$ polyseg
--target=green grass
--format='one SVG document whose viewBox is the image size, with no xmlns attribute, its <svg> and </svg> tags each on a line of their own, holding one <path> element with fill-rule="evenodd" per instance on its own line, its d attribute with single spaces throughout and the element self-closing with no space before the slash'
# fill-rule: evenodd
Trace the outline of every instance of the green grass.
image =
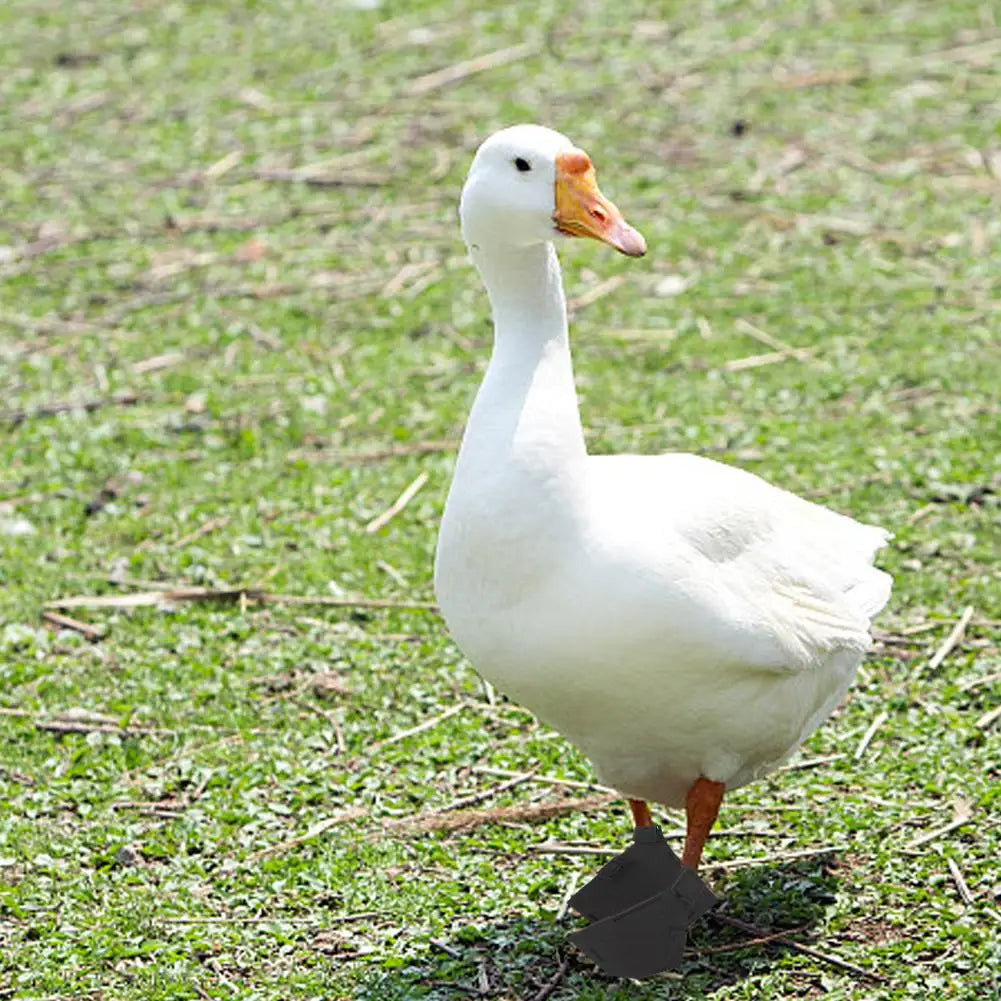
<svg viewBox="0 0 1001 1001">
<path fill-rule="evenodd" d="M 617 275 L 623 284 L 574 315 L 575 362 L 593 450 L 693 449 L 730 461 L 896 533 L 882 561 L 898 581 L 878 645 L 845 706 L 803 749 L 828 764 L 785 772 L 729 796 L 707 853 L 708 873 L 736 915 L 802 942 L 880 975 L 877 983 L 807 956 L 765 946 L 712 953 L 740 938 L 711 925 L 698 929 L 681 975 L 635 984 L 609 979 L 572 952 L 551 999 L 986 998 L 999 990 L 999 727 L 983 718 L 998 702 L 1001 522 L 1001 28 L 989 4 L 967 2 L 673 3 L 658 16 L 637 2 L 528 5 L 387 2 L 373 10 L 309 0 L 184 5 L 7 0 L 0 20 L 0 670 L 0 998 L 532 998 L 556 973 L 571 918 L 553 924 L 565 890 L 598 860 L 530 851 L 544 839 L 622 847 L 629 825 L 620 805 L 533 822 L 494 821 L 457 834 L 387 826 L 502 782 L 474 766 L 589 781 L 589 764 L 515 705 L 491 703 L 430 611 L 243 603 L 70 611 L 104 632 L 96 643 L 42 622 L 43 603 L 66 594 L 124 594 L 161 584 L 430 601 L 433 544 L 453 455 L 417 446 L 457 439 L 490 344 L 487 305 L 459 241 L 454 204 L 474 145 L 499 125 L 531 119 L 563 129 L 594 156 L 603 188 L 648 237 L 650 255 L 630 263 L 595 245 L 567 247 L 563 261 L 571 297 Z M 537 46 L 513 62 L 418 95 L 408 88 L 425 73 L 522 42 Z M 801 358 L 732 372 L 726 363 L 766 351 L 747 324 L 811 353 Z M 529 781 L 473 807 L 526 806 L 587 793 Z M 968 604 L 974 619 L 944 664 L 912 680 Z M 43 727 L 73 708 L 104 715 L 116 724 L 64 736 Z M 421 472 L 428 483 L 384 530 L 363 531 Z M 334 187 L 275 180 L 275 171 L 315 165 Z M 468 707 L 411 738 L 381 743 L 465 701 Z M 969 821 L 912 847 L 968 806 Z M 886 716 L 859 761 L 854 750 L 879 713 Z"/>
</svg>

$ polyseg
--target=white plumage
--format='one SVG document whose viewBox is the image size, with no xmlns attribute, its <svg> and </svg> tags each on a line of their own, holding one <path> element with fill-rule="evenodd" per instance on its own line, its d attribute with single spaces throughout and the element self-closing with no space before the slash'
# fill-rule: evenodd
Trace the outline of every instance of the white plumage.
<svg viewBox="0 0 1001 1001">
<path fill-rule="evenodd" d="M 835 709 L 870 645 L 870 620 L 888 600 L 892 579 L 871 564 L 887 533 L 803 500 L 737 468 L 690 454 L 587 456 L 572 374 L 562 282 L 553 242 L 561 231 L 596 236 L 634 255 L 643 251 L 642 240 L 603 198 L 589 220 L 579 206 L 565 219 L 566 154 L 581 156 L 564 136 L 536 126 L 519 126 L 494 135 L 477 152 L 462 196 L 463 232 L 491 299 L 495 329 L 494 353 L 470 415 L 441 526 L 434 576 L 438 600 L 453 637 L 483 677 L 570 739 L 591 759 L 601 779 L 627 796 L 679 807 L 700 777 L 735 788 L 775 768 Z"/>
</svg>

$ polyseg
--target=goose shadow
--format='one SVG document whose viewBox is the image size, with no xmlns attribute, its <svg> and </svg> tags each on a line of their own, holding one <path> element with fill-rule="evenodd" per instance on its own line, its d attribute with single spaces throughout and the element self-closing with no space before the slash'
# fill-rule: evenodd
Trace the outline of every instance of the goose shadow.
<svg viewBox="0 0 1001 1001">
<path fill-rule="evenodd" d="M 682 966 L 676 971 L 640 983 L 607 974 L 567 943 L 567 934 L 586 924 L 572 913 L 559 922 L 513 915 L 486 922 L 474 922 L 436 940 L 423 954 L 399 969 L 363 975 L 352 997 L 358 1001 L 457 1001 L 539 997 L 548 1001 L 627 1001 L 655 996 L 680 1001 L 696 1001 L 770 969 L 784 950 L 779 943 L 754 943 L 755 933 L 739 929 L 712 914 L 691 929 Z M 763 934 L 786 932 L 790 941 L 809 944 L 812 929 L 823 919 L 827 906 L 835 901 L 837 881 L 831 855 L 742 869 L 715 879 L 711 883 L 724 902 L 720 914 L 753 926 Z"/>
</svg>

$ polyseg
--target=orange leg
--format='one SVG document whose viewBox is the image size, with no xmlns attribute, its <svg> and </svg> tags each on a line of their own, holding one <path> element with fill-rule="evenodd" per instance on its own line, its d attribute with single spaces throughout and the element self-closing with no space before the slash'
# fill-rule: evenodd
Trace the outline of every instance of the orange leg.
<svg viewBox="0 0 1001 1001">
<path fill-rule="evenodd" d="M 723 783 L 711 781 L 700 777 L 687 793 L 686 800 L 687 827 L 682 863 L 697 871 L 705 843 L 719 811 L 725 787 Z"/>
<path fill-rule="evenodd" d="M 651 816 L 649 808 L 644 800 L 628 799 L 629 805 L 632 812 L 635 827 L 649 827 L 654 825 Z"/>
</svg>

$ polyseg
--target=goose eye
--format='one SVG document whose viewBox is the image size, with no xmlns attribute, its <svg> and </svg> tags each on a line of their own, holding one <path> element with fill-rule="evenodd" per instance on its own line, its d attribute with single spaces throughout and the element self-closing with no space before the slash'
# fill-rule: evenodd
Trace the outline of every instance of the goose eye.
<svg viewBox="0 0 1001 1001">
<path fill-rule="evenodd" d="M 527 172 L 531 171 L 531 164 L 525 159 L 521 157 L 518 157 L 514 159 L 514 164 L 519 172 Z"/>
</svg>

